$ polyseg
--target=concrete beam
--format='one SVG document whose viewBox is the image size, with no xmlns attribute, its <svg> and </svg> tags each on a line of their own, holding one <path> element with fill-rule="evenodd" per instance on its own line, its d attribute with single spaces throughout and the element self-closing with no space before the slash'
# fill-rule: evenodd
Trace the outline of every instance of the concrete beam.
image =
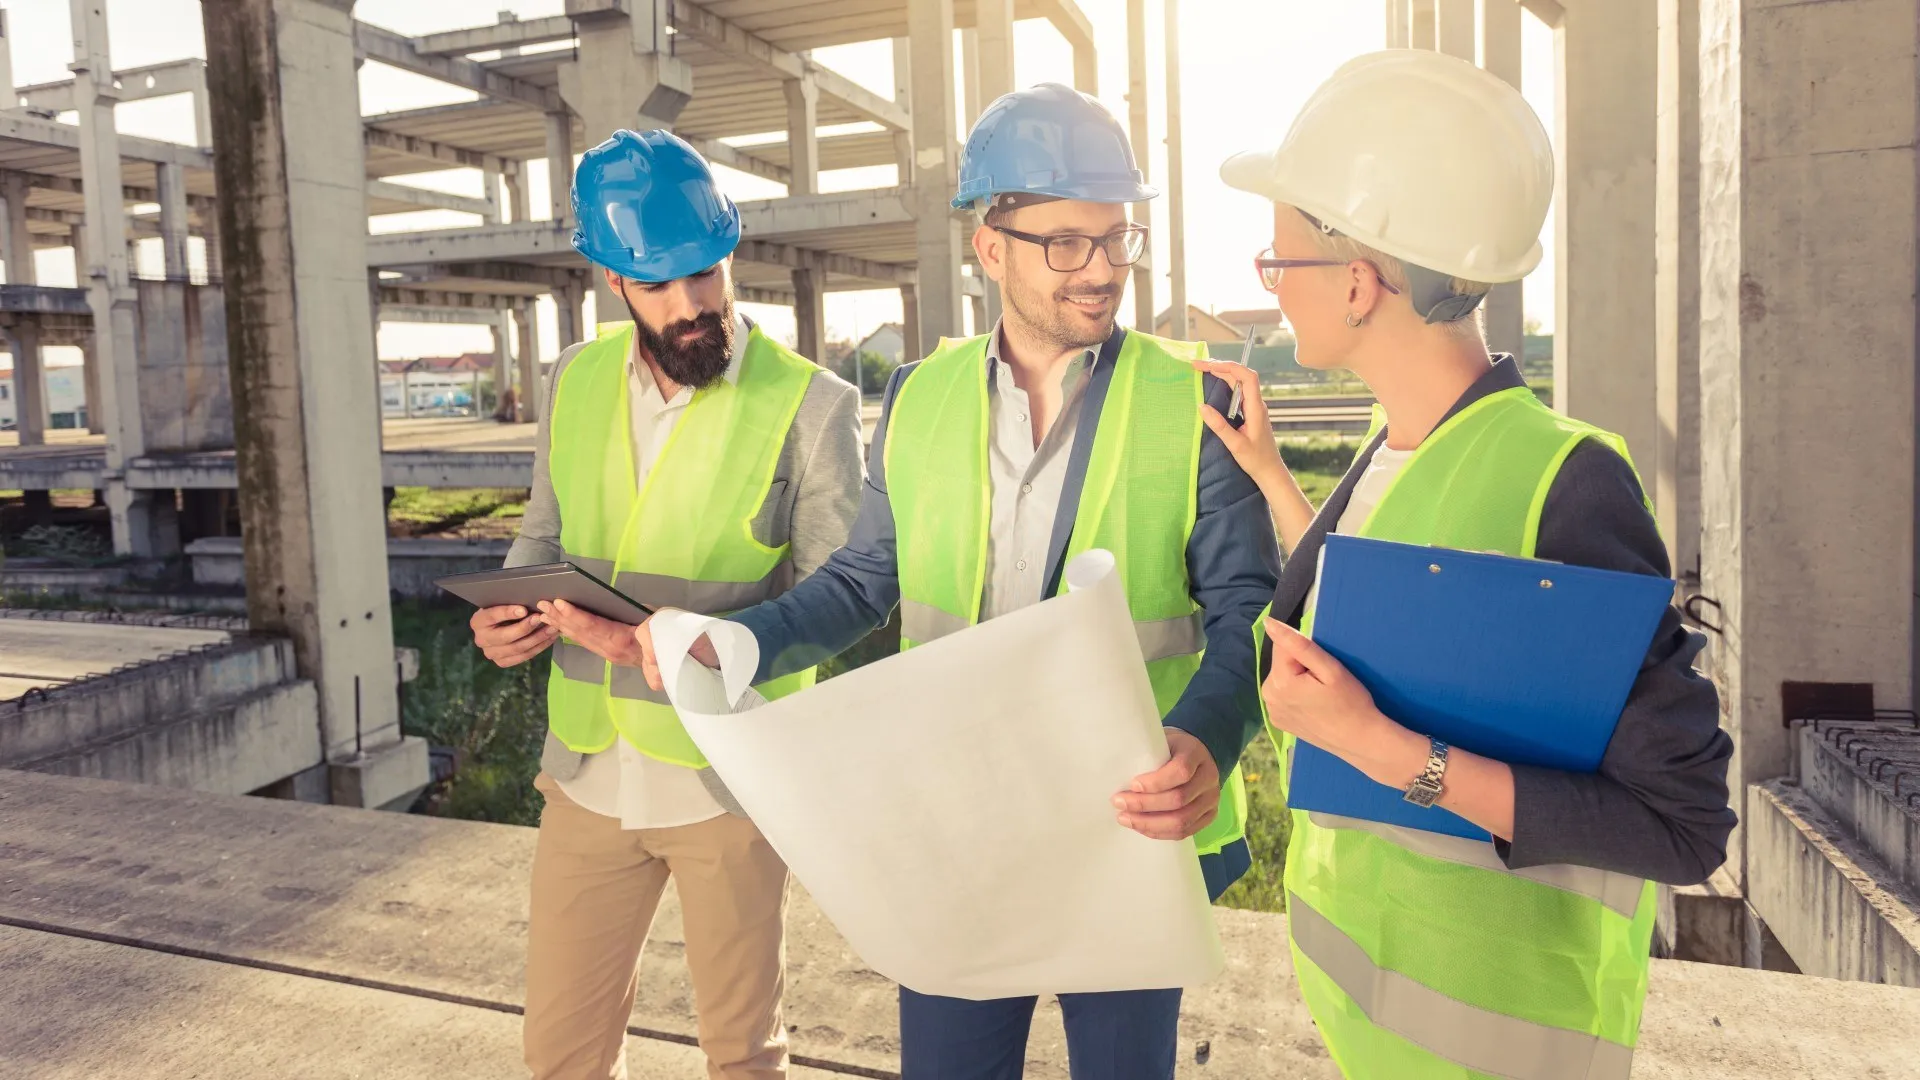
<svg viewBox="0 0 1920 1080">
<path fill-rule="evenodd" d="M 757 62 L 779 76 L 790 79 L 811 77 L 817 82 L 821 94 L 838 101 L 864 118 L 895 130 L 908 130 L 913 124 L 905 109 L 807 57 L 784 50 L 693 3 L 673 5 L 671 20 L 676 31 L 691 35 L 724 52 Z"/>
<path fill-rule="evenodd" d="M 1098 94 L 1098 74 L 1097 51 L 1092 22 L 1073 0 L 1045 0 L 1040 6 L 1044 16 L 1066 42 L 1072 52 L 1074 67 L 1073 85 L 1077 89 L 1090 94 Z"/>
<path fill-rule="evenodd" d="M 483 215 L 490 211 L 486 200 L 437 191 L 370 178 L 365 186 L 369 197 L 408 203 L 420 209 L 441 209 Z"/>
<path fill-rule="evenodd" d="M 1520 6 L 1532 14 L 1548 27 L 1557 29 L 1561 26 L 1566 16 L 1566 8 L 1557 0 L 1519 0 Z"/>
<path fill-rule="evenodd" d="M 538 286 L 543 289 L 568 287 L 573 281 L 573 270 L 563 267 L 542 266 L 508 261 L 478 261 L 426 264 L 416 267 L 396 267 L 403 274 L 397 283 L 420 284 L 451 278 L 473 279 L 514 284 Z"/>
<path fill-rule="evenodd" d="M 409 286 L 382 285 L 379 290 L 382 321 L 406 321 L 394 312 L 398 309 L 445 309 L 473 315 L 471 321 L 490 326 L 495 323 L 499 312 L 510 311 L 525 298 L 511 294 L 433 289 Z M 444 321 L 465 323 L 470 319 L 464 318 Z"/>
<path fill-rule="evenodd" d="M 0 170 L 0 179 L 9 176 L 20 176 L 30 187 L 70 194 L 84 194 L 85 186 L 82 180 L 39 173 Z M 162 200 L 157 188 L 122 184 L 123 200 L 128 203 L 157 203 Z M 217 200 L 212 196 L 186 194 L 187 205 L 196 210 L 211 211 Z"/>
<path fill-rule="evenodd" d="M 1700 550 L 1700 185 L 1699 0 L 1658 0 L 1659 39 L 1656 152 L 1655 262 L 1656 414 L 1654 457 L 1650 464 L 1654 504 L 1674 575 L 1686 583 L 1698 583 Z"/>
<path fill-rule="evenodd" d="M 382 323 L 398 322 L 441 325 L 488 325 L 494 317 L 493 309 L 442 306 L 438 303 L 445 294 L 433 293 L 428 296 L 430 303 L 423 305 L 403 303 L 395 299 L 402 291 L 400 287 L 386 287 L 381 290 L 380 319 Z"/>
<path fill-rule="evenodd" d="M 764 160 L 753 155 L 750 151 L 737 148 L 718 140 L 682 135 L 684 139 L 711 162 L 779 183 L 791 185 L 793 174 L 788 168 Z"/>
<path fill-rule="evenodd" d="M 922 356 L 930 354 L 941 338 L 959 337 L 963 329 L 960 256 L 962 243 L 959 224 L 949 204 L 957 183 L 954 58 L 951 44 L 954 25 L 953 0 L 908 0 L 908 23 L 911 45 L 912 127 L 915 167 L 910 203 L 916 227 L 916 249 L 919 340 L 908 345 Z"/>
<path fill-rule="evenodd" d="M 256 631 L 292 638 L 300 674 L 317 686 L 321 737 L 334 798 L 377 807 L 425 784 L 426 761 L 419 739 L 402 739 L 394 687 L 394 658 L 386 560 L 366 557 L 384 546 L 378 390 L 374 379 L 341 374 L 376 371 L 364 217 L 365 182 L 350 5 L 334 0 L 202 0 L 219 167 L 220 227 L 226 247 L 228 336 L 250 623 Z"/>
<path fill-rule="evenodd" d="M 112 97 L 121 102 L 139 101 L 185 93 L 203 94 L 205 90 L 205 60 L 191 58 L 113 71 Z M 66 79 L 14 88 L 13 97 L 5 106 L 61 112 L 75 110 L 74 80 Z"/>
<path fill-rule="evenodd" d="M 80 150 L 83 137 L 78 127 L 19 112 L 0 112 L 0 138 L 33 143 L 74 151 Z M 122 135 L 118 137 L 118 157 L 161 164 L 175 164 L 210 171 L 213 167 L 211 151 L 169 142 Z"/>
<path fill-rule="evenodd" d="M 86 191 L 85 244 L 76 250 L 77 276 L 87 283 L 95 330 L 91 360 L 99 370 L 98 415 L 106 431 L 107 500 L 116 554 L 146 557 L 171 554 L 179 536 L 157 537 L 150 497 L 127 488 L 124 475 L 127 462 L 143 455 L 147 446 L 140 405 L 140 375 L 135 326 L 137 297 L 132 284 L 124 208 L 121 202 L 121 155 L 128 141 L 116 135 L 105 5 L 72 0 L 70 9 L 74 41 L 74 93 L 80 121 L 77 127 L 58 125 L 74 135 Z M 0 126 L 18 118 L 0 117 Z"/>
<path fill-rule="evenodd" d="M 1920 32 L 1911 19 L 1869 17 L 1853 4 L 1778 5 L 1741 0 L 1700 5 L 1700 273 L 1701 593 L 1717 602 L 1712 670 L 1735 749 L 1730 786 L 1747 797 L 1740 817 L 1751 823 L 1759 809 L 1752 785 L 1789 773 L 1793 758 L 1783 717 L 1782 680 L 1871 684 L 1877 708 L 1909 708 L 1914 700 L 1915 468 L 1915 234 L 1920 231 L 1919 158 L 1911 103 L 1920 84 Z M 1756 842 L 1737 833 L 1732 862 L 1748 861 L 1740 882 L 1750 886 Z M 1846 357 L 1844 379 L 1806 361 L 1816 356 Z"/>
<path fill-rule="evenodd" d="M 1638 3 L 1615 7 L 1583 5 L 1571 9 L 1556 31 L 1559 124 L 1556 152 L 1554 404 L 1561 411 L 1623 436 L 1636 461 L 1655 459 L 1655 260 L 1657 25 L 1654 4 Z"/>
<path fill-rule="evenodd" d="M 474 91 L 494 100 L 547 111 L 561 107 L 560 97 L 554 90 L 495 72 L 480 64 L 454 56 L 421 53 L 409 38 L 373 24 L 356 20 L 354 24 L 354 38 L 358 56 Z"/>
<path fill-rule="evenodd" d="M 915 268 L 898 264 L 876 262 L 857 257 L 754 239 L 742 239 L 734 257 L 747 261 L 782 266 L 793 269 L 860 277 L 883 285 L 914 284 L 917 280 Z"/>
<path fill-rule="evenodd" d="M 1150 182 L 1149 76 L 1147 47 L 1148 37 L 1144 0 L 1127 0 L 1128 94 L 1130 139 L 1143 180 Z M 1135 306 L 1135 329 L 1149 333 L 1153 332 L 1155 323 L 1154 277 L 1148 260 L 1143 259 L 1134 266 L 1131 282 Z M 1149 229 L 1154 215 L 1152 201 L 1142 201 L 1131 206 L 1132 219 L 1138 224 Z"/>
<path fill-rule="evenodd" d="M 368 266 L 378 268 L 392 268 L 425 263 L 487 261 L 571 252 L 571 228 L 563 223 L 539 221 L 442 230 L 433 230 L 375 235 L 367 237 Z"/>
<path fill-rule="evenodd" d="M 1471 63 L 1476 61 L 1477 27 L 1476 0 L 1437 0 L 1435 7 L 1435 48 L 1443 54 L 1463 59 Z M 1508 7 L 1514 7 L 1512 0 L 1500 0 Z"/>
<path fill-rule="evenodd" d="M 422 56 L 458 56 L 470 53 L 568 40 L 576 36 L 572 20 L 562 15 L 502 23 L 428 34 L 411 40 L 414 50 Z"/>
<path fill-rule="evenodd" d="M 427 139 L 366 125 L 362 139 L 366 148 L 385 150 L 417 158 L 438 167 L 464 167 L 517 175 L 520 166 L 515 160 L 453 146 Z"/>
</svg>

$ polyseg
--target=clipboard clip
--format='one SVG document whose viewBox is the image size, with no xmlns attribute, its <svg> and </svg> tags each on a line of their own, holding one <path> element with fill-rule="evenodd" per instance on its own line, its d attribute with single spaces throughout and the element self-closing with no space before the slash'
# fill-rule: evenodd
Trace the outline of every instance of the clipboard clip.
<svg viewBox="0 0 1920 1080">
<path fill-rule="evenodd" d="M 1723 608 L 1719 601 L 1698 593 L 1687 595 L 1681 604 L 1681 612 L 1686 622 L 1717 636 L 1724 636 L 1724 629 L 1719 623 L 1709 621 L 1701 612 L 1701 608 L 1710 607 L 1717 617 L 1723 613 Z"/>
</svg>

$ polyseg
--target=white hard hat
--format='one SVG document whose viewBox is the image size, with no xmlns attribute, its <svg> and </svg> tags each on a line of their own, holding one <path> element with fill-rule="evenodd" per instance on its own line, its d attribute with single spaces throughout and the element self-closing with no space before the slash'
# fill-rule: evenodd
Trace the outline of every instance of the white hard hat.
<svg viewBox="0 0 1920 1080">
<path fill-rule="evenodd" d="M 1408 263 L 1452 277 L 1493 284 L 1518 280 L 1535 268 L 1543 253 L 1538 238 L 1553 197 L 1553 152 L 1544 127 L 1516 88 L 1467 62 L 1428 50 L 1396 49 L 1364 55 L 1346 63 L 1311 95 L 1278 149 L 1243 152 L 1225 161 L 1220 175 L 1228 185 L 1298 208 L 1344 235 Z"/>
</svg>

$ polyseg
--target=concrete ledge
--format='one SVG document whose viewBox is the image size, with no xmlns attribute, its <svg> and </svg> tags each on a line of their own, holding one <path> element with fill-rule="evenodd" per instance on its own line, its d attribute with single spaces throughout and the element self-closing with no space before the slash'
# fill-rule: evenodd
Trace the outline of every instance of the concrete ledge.
<svg viewBox="0 0 1920 1080">
<path fill-rule="evenodd" d="M 438 577 L 498 568 L 504 560 L 511 543 L 493 540 L 473 542 L 445 539 L 391 539 L 387 540 L 389 590 L 402 597 L 421 599 L 443 595 L 433 581 Z M 184 548 L 190 560 L 194 582 L 202 586 L 244 587 L 245 577 L 242 541 L 235 536 L 196 540 Z"/>
<path fill-rule="evenodd" d="M 1920 899 L 1897 883 L 1890 869 L 1793 783 L 1775 780 L 1749 786 L 1747 821 L 1748 899 L 1802 971 L 1815 975 L 1920 988 Z"/>
<path fill-rule="evenodd" d="M 534 830 L 37 775 L 0 772 L 0 922 L 198 955 L 369 987 L 511 1011 L 522 999 L 527 877 Z M 1635 1070 L 1635 1080 L 1732 1077 L 1766 1080 L 1912 1076 L 1920 1053 L 1920 992 L 1901 988 L 1657 960 Z M 1188 994 L 1182 1016 L 1179 1075 L 1184 1080 L 1339 1080 L 1298 997 L 1287 948 L 1285 917 L 1218 910 L 1230 965 L 1220 979 Z M 861 963 L 798 887 L 788 917 L 789 988 L 786 1011 L 795 1055 L 836 1071 L 887 1077 L 899 1069 L 894 985 Z M 647 944 L 630 1030 L 688 1039 L 695 1030 L 679 910 L 670 890 Z M 1034 1080 L 1064 1080 L 1065 1058 L 1057 1008 L 1046 1005 L 1035 1024 L 1026 1075 Z M 195 1028 L 208 1043 L 246 1043 L 267 1029 L 232 1011 L 210 1008 Z M 288 1040 L 311 1028 L 372 1031 L 388 1022 L 379 998 L 362 1018 L 281 1028 Z M 38 1026 L 67 1005 L 33 1001 Z M 397 1068 L 388 1076 L 457 1075 L 450 1069 L 423 1073 Z M 1203 1040 L 1211 1052 L 1206 1066 L 1194 1061 Z M 87 983 L 110 995 L 114 984 L 105 978 Z"/>
<path fill-rule="evenodd" d="M 402 736 L 398 741 L 378 747 L 370 747 L 353 759 L 328 761 L 329 791 L 333 805 L 370 809 L 405 810 L 428 784 L 430 772 L 427 740 L 416 736 Z"/>
<path fill-rule="evenodd" d="M 1835 725 L 1828 728 L 1828 738 L 1816 733 L 1812 725 L 1803 725 L 1798 732 L 1799 779 L 1802 789 L 1881 859 L 1910 890 L 1920 890 L 1920 804 L 1913 799 L 1920 782 L 1912 771 L 1885 767 L 1892 755 L 1920 762 L 1920 730 L 1887 724 L 1881 731 L 1870 725 Z"/>
<path fill-rule="evenodd" d="M 73 747 L 47 757 L 16 763 L 14 767 L 34 772 L 122 781 L 235 795 L 261 788 L 321 760 L 318 730 L 318 698 L 312 682 L 301 680 L 257 692 L 215 709 L 170 719 Z"/>
<path fill-rule="evenodd" d="M 284 639 L 245 638 L 179 657 L 147 663 L 119 673 L 90 678 L 69 687 L 55 688 L 33 704 L 0 713 L 0 766 L 55 756 L 77 747 L 104 742 L 151 725 L 204 710 L 209 704 L 253 694 L 281 684 L 294 676 L 293 643 Z"/>
</svg>

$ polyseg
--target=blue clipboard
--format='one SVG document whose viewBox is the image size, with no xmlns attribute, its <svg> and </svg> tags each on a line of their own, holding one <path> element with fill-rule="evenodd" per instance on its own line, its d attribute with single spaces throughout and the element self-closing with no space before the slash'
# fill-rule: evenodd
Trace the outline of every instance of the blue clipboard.
<svg viewBox="0 0 1920 1080">
<path fill-rule="evenodd" d="M 1382 712 L 1414 731 L 1496 760 L 1587 773 L 1596 772 L 1674 587 L 1669 579 L 1541 561 L 1332 535 L 1322 552 L 1312 637 L 1366 684 Z M 1445 809 L 1417 807 L 1339 758 L 1304 741 L 1295 741 L 1288 794 L 1289 806 L 1486 841 L 1488 833 Z"/>
</svg>

